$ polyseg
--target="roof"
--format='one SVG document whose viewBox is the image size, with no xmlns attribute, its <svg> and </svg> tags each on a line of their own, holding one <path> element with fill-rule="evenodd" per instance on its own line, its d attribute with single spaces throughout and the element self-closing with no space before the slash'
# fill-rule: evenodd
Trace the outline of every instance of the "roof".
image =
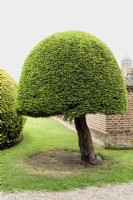
<svg viewBox="0 0 133 200">
<path fill-rule="evenodd" d="M 126 54 L 126 56 L 122 58 L 121 62 L 123 62 L 127 61 L 132 62 L 132 59 L 128 56 Z"/>
</svg>

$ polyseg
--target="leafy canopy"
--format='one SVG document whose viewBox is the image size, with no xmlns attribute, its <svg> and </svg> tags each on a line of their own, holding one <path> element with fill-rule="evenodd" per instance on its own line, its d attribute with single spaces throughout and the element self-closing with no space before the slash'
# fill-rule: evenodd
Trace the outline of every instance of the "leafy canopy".
<svg viewBox="0 0 133 200">
<path fill-rule="evenodd" d="M 40 116 L 63 115 L 67 118 L 77 117 L 87 113 L 122 114 L 127 108 L 127 95 L 122 74 L 114 56 L 109 48 L 104 43 L 94 36 L 85 32 L 75 31 L 70 31 L 53 34 L 42 41 L 31 51 L 24 64 L 21 76 L 18 93 L 17 102 L 17 109 L 19 113 L 32 116 L 38 117 Z"/>
</svg>

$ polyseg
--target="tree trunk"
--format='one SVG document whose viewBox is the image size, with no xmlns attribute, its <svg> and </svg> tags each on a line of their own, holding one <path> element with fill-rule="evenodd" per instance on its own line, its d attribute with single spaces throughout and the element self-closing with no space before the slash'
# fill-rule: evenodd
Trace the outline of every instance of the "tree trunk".
<svg viewBox="0 0 133 200">
<path fill-rule="evenodd" d="M 75 117 L 74 119 L 75 125 L 78 135 L 79 142 L 79 146 L 81 154 L 81 160 L 84 162 L 86 162 L 94 165 L 99 164 L 103 163 L 102 162 L 102 159 L 96 155 L 95 151 L 94 150 L 93 144 L 91 136 L 90 131 L 87 125 L 85 115 L 84 115 L 80 117 Z"/>
</svg>

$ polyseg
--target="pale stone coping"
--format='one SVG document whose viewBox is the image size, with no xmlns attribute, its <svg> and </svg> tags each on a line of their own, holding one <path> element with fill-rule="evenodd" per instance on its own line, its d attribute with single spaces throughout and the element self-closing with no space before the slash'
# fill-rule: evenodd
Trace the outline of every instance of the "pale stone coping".
<svg viewBox="0 0 133 200">
<path fill-rule="evenodd" d="M 124 77 L 126 86 L 128 87 L 129 86 L 133 86 L 133 77 Z"/>
</svg>

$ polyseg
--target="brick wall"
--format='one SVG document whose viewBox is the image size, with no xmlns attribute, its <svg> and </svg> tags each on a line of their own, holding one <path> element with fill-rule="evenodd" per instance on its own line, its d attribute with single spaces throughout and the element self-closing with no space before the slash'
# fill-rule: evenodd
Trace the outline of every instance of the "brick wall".
<svg viewBox="0 0 133 200">
<path fill-rule="evenodd" d="M 86 116 L 87 119 L 87 123 L 91 130 L 91 133 L 93 137 L 103 143 L 106 148 L 117 148 L 121 149 L 128 148 L 133 148 L 133 86 L 127 86 L 128 96 L 128 111 L 123 115 L 99 115 L 101 114 L 90 115 L 90 114 Z"/>
<path fill-rule="evenodd" d="M 107 134 L 105 142 L 105 146 L 109 148 L 133 148 L 133 85 L 132 87 L 128 86 L 127 88 L 128 94 L 128 110 L 125 114 L 121 115 L 112 115 L 106 116 L 106 128 Z"/>
<path fill-rule="evenodd" d="M 106 135 L 106 115 L 94 114 L 90 114 L 86 115 L 86 117 L 87 123 L 90 129 L 93 136 L 93 140 L 94 139 L 98 141 L 103 144 L 104 144 Z"/>
</svg>

